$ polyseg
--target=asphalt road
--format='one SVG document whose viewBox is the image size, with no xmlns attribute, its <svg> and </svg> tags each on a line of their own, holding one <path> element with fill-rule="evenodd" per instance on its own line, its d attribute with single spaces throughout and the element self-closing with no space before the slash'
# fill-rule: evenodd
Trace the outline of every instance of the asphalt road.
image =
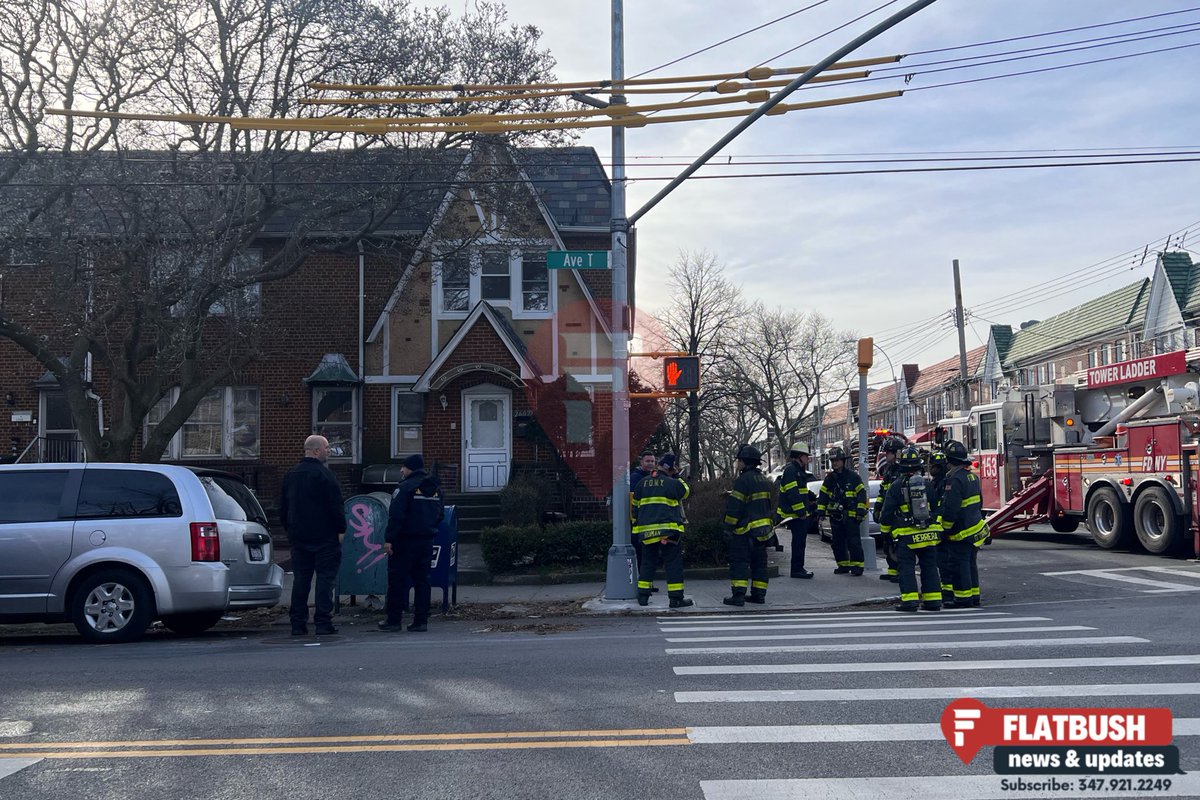
<svg viewBox="0 0 1200 800">
<path fill-rule="evenodd" d="M 191 640 L 158 635 L 134 645 L 94 647 L 71 636 L 0 637 L 0 799 L 78 798 L 169 800 L 176 798 L 730 798 L 937 798 L 1146 796 L 1200 797 L 1200 625 L 1200 567 L 1192 562 L 1097 550 L 1083 535 L 1007 538 L 982 551 L 984 608 L 911 616 L 874 608 L 798 614 L 764 612 L 662 618 L 622 617 L 539 620 L 552 633 L 505 632 L 506 625 L 435 620 L 428 634 L 385 634 L 356 628 L 326 640 L 292 639 L 279 629 L 218 632 Z M 948 702 L 966 695 L 1002 707 L 1166 707 L 1172 710 L 1184 774 L 1170 776 L 1171 790 L 1159 791 L 1142 775 L 1097 790 L 1072 777 L 1070 789 L 1003 790 L 987 747 L 967 765 L 954 755 L 936 725 Z"/>
</svg>

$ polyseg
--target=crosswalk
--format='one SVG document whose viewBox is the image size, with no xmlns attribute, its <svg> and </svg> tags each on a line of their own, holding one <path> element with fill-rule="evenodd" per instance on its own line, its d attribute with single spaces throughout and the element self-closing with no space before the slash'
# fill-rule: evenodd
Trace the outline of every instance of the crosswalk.
<svg viewBox="0 0 1200 800">
<path fill-rule="evenodd" d="M 1200 568 L 1180 566 L 1147 565 L 1134 567 L 1071 570 L 1039 573 L 1044 576 L 1065 579 L 1100 586 L 1118 586 L 1148 594 L 1161 594 L 1183 592 L 1200 592 Z"/>
<path fill-rule="evenodd" d="M 991 798 L 1200 796 L 1200 774 L 1172 775 L 1170 790 L 1097 793 L 1072 779 L 1068 788 L 1023 790 L 1011 782 L 1018 776 L 994 775 L 987 752 L 964 766 L 946 745 L 938 720 L 946 703 L 970 696 L 992 705 L 1024 707 L 1117 706 L 1159 706 L 1200 708 L 1199 653 L 1164 651 L 1160 644 L 1139 636 L 1107 634 L 1090 625 L 1063 624 L 1047 616 L 976 609 L 902 616 L 888 611 L 669 616 L 657 618 L 673 673 L 672 695 L 686 722 L 751 721 L 746 724 L 690 725 L 688 739 L 695 745 L 805 745 L 774 761 L 778 768 L 731 776 L 726 768 L 696 776 L 705 800 L 753 797 L 757 799 L 852 798 L 987 800 Z M 1176 712 L 1174 731 L 1187 769 L 1190 737 L 1200 737 L 1200 717 Z M 1050 776 L 1023 776 L 1027 783 Z"/>
</svg>

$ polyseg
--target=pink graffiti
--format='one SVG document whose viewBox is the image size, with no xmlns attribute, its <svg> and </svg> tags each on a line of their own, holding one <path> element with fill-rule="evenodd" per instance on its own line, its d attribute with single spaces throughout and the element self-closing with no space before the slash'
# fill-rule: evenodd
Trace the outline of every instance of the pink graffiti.
<svg viewBox="0 0 1200 800">
<path fill-rule="evenodd" d="M 351 506 L 349 523 L 355 538 L 360 540 L 364 548 L 364 553 L 356 561 L 357 572 L 360 573 L 372 567 L 387 556 L 381 545 L 371 542 L 369 538 L 372 532 L 370 524 L 370 508 L 365 504 L 359 503 Z"/>
</svg>

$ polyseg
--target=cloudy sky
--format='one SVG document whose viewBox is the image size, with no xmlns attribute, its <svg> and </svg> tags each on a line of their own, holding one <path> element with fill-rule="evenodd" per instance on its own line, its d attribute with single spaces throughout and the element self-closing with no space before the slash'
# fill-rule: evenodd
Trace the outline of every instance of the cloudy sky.
<svg viewBox="0 0 1200 800">
<path fill-rule="evenodd" d="M 681 187 L 639 223 L 638 302 L 653 308 L 667 301 L 662 279 L 681 249 L 712 251 L 749 298 L 800 310 L 820 310 L 842 327 L 874 336 L 893 362 L 930 363 L 954 355 L 957 347 L 949 312 L 953 305 L 951 261 L 959 258 L 970 321 L 968 348 L 986 341 L 989 322 L 1015 324 L 1048 316 L 1150 273 L 1154 251 L 1191 230 L 1182 244 L 1200 252 L 1200 162 L 1068 168 L 693 180 Z M 1127 160 L 1134 152 L 1194 152 L 1156 158 L 1200 158 L 1200 46 L 1200 28 L 1200 9 L 1184 0 L 941 0 L 857 52 L 857 56 L 909 54 L 898 69 L 874 75 L 916 73 L 907 86 L 899 79 L 804 91 L 804 100 L 906 87 L 901 98 L 764 118 L 723 151 L 734 163 L 706 168 L 701 175 L 936 167 L 978 163 L 945 158 L 1027 157 L 1002 163 L 1056 163 L 1087 150 L 1106 160 Z M 816 2 L 688 0 L 626 0 L 626 74 L 639 73 Z M 506 0 L 512 21 L 537 24 L 558 60 L 560 80 L 601 78 L 609 74 L 609 0 Z M 755 65 L 883 5 L 886 0 L 827 0 L 815 8 L 652 74 L 672 75 L 739 70 Z M 672 176 L 737 122 L 721 120 L 634 128 L 626 137 L 631 176 L 630 211 L 638 208 Z M 775 61 L 771 66 L 809 65 L 906 3 L 902 1 Z M 938 87 L 945 83 L 1162 49 L 1180 49 L 1018 77 Z M 1142 40 L 1037 58 L 1003 52 L 1036 47 L 1089 47 L 1112 35 Z M 1152 16 L 1160 16 L 1051 36 L 936 53 L 930 51 Z M 581 140 L 609 159 L 610 133 L 590 132 Z M 935 162 L 862 163 L 865 159 L 934 158 Z M 1019 60 L 928 73 L 1000 58 Z M 988 59 L 922 65 L 991 54 Z M 871 381 L 888 379 L 886 363 Z"/>
</svg>

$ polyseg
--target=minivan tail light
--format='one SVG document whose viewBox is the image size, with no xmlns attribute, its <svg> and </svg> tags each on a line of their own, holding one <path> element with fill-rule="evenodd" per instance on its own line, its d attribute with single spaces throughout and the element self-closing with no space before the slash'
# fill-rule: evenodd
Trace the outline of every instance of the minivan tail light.
<svg viewBox="0 0 1200 800">
<path fill-rule="evenodd" d="M 220 542 L 218 528 L 216 522 L 194 522 L 190 524 L 192 560 L 199 562 L 220 562 Z"/>
</svg>

